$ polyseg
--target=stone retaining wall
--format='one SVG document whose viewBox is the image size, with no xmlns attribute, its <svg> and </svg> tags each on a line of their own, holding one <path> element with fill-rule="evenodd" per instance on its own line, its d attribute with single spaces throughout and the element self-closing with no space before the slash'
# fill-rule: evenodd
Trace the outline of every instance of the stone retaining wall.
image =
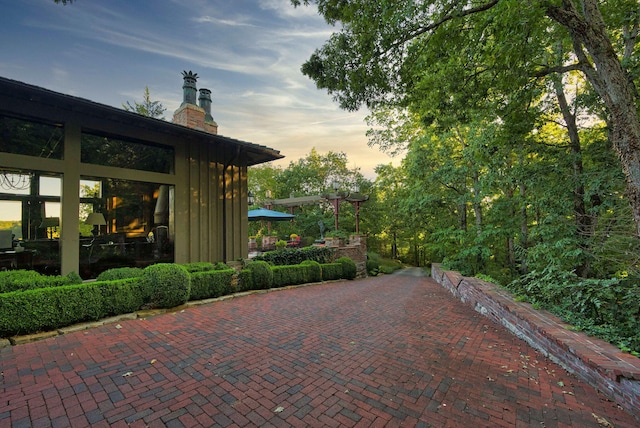
<svg viewBox="0 0 640 428">
<path fill-rule="evenodd" d="M 493 284 L 471 277 L 465 277 L 456 272 L 442 270 L 440 264 L 433 264 L 432 269 L 432 277 L 456 297 L 482 314 L 507 328 L 518 337 L 524 340 L 542 353 L 603 393 L 630 412 L 640 421 L 640 359 L 622 351 L 605 341 L 568 329 L 569 325 L 547 311 L 533 309 L 529 303 L 515 302 L 507 291 Z"/>
</svg>

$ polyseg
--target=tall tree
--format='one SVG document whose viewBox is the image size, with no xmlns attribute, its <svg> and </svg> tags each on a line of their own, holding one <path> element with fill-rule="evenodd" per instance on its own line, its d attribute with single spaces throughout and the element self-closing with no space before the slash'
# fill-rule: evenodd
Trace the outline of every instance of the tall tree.
<svg viewBox="0 0 640 428">
<path fill-rule="evenodd" d="M 291 0 L 293 5 L 314 4 L 330 24 L 340 23 L 340 28 L 302 67 L 303 73 L 314 79 L 318 87 L 327 89 L 344 109 L 354 110 L 365 104 L 370 107 L 389 104 L 404 106 L 417 102 L 424 106 L 416 97 L 438 89 L 430 75 L 430 71 L 446 70 L 450 77 L 445 84 L 458 86 L 447 98 L 422 97 L 426 100 L 437 101 L 430 106 L 431 115 L 466 104 L 465 94 L 517 91 L 533 79 L 574 70 L 580 71 L 593 87 L 606 111 L 609 138 L 618 155 L 626 179 L 628 196 L 636 225 L 636 232 L 640 231 L 640 126 L 637 82 L 640 77 L 637 44 L 640 22 L 640 6 L 636 0 L 614 0 L 604 3 L 597 0 L 480 1 L 437 0 L 414 2 L 399 0 L 370 1 L 366 0 Z M 544 59 L 557 41 L 556 34 L 563 34 L 572 48 L 571 55 L 558 66 L 550 66 Z M 478 52 L 492 53 L 478 61 Z M 429 53 L 437 51 L 440 55 L 436 57 Z"/>
<path fill-rule="evenodd" d="M 142 104 L 135 101 L 133 105 L 128 101 L 122 105 L 125 110 L 135 112 L 144 116 L 165 120 L 164 119 L 163 115 L 166 109 L 160 101 L 155 101 L 151 100 L 150 92 L 148 86 L 146 86 L 144 91 Z"/>
</svg>

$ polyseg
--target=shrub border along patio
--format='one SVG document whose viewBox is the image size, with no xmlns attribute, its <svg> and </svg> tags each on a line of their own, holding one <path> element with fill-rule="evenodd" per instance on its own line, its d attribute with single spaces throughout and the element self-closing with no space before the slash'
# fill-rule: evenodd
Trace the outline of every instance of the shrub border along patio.
<svg viewBox="0 0 640 428">
<path fill-rule="evenodd" d="M 457 298 L 494 322 L 501 325 L 558 364 L 604 394 L 624 408 L 640 420 L 640 359 L 632 355 L 624 353 L 614 346 L 603 340 L 588 336 L 584 333 L 571 330 L 569 325 L 545 310 L 536 310 L 529 303 L 515 301 L 509 292 L 495 285 L 477 278 L 465 277 L 455 271 L 444 271 L 439 264 L 432 264 L 432 278 L 449 291 Z"/>
<path fill-rule="evenodd" d="M 201 263 L 181 265 L 173 264 L 155 264 L 139 270 L 122 268 L 106 271 L 99 281 L 79 283 L 75 275 L 65 277 L 39 275 L 29 271 L 0 272 L 0 290 L 11 290 L 0 294 L 0 337 L 6 347 L 7 343 L 16 344 L 38 339 L 38 332 L 48 336 L 65 333 L 72 324 L 85 323 L 77 329 L 89 328 L 102 319 L 140 311 L 146 315 L 151 311 L 162 312 L 181 307 L 191 301 L 198 301 L 202 304 L 226 296 L 233 296 L 240 292 L 278 288 L 316 282 L 343 279 L 353 279 L 352 270 L 355 263 L 348 258 L 335 263 L 320 263 L 308 261 L 295 265 L 273 266 L 263 261 L 250 262 L 240 273 L 224 264 Z M 34 335 L 34 339 L 16 339 L 17 335 Z"/>
</svg>

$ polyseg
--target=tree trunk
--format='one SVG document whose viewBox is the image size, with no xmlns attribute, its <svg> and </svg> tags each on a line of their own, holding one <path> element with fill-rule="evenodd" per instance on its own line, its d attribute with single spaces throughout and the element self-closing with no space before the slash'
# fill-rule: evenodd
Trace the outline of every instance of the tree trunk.
<svg viewBox="0 0 640 428">
<path fill-rule="evenodd" d="M 520 245 L 526 254 L 529 246 L 528 235 L 528 220 L 526 204 L 526 188 L 524 184 L 520 184 L 519 188 L 519 192 L 522 200 L 521 205 L 521 232 Z M 526 255 L 521 258 L 521 272 L 523 275 L 528 273 L 528 267 Z"/>
<path fill-rule="evenodd" d="M 581 144 L 575 115 L 571 112 L 565 95 L 562 81 L 560 75 L 554 79 L 554 87 L 559 107 L 564 119 L 567 128 L 570 144 L 570 155 L 573 166 L 574 174 L 574 187 L 573 202 L 576 230 L 576 239 L 580 246 L 588 251 L 589 247 L 588 243 L 593 232 L 591 218 L 587 213 L 585 201 L 585 190 L 583 182 L 583 168 Z M 589 271 L 589 266 L 586 260 L 583 259 L 575 268 L 577 276 L 586 278 Z"/>
<path fill-rule="evenodd" d="M 582 71 L 603 100 L 608 111 L 609 139 L 617 152 L 626 178 L 628 200 L 631 206 L 637 234 L 640 235 L 640 122 L 634 97 L 636 91 L 634 85 L 623 68 L 608 36 L 605 24 L 599 9 L 597 0 L 582 0 L 582 12 L 577 10 L 577 3 L 570 0 L 562 0 L 562 6 L 546 5 L 547 16 L 567 29 L 573 41 L 575 54 L 582 64 Z"/>
</svg>

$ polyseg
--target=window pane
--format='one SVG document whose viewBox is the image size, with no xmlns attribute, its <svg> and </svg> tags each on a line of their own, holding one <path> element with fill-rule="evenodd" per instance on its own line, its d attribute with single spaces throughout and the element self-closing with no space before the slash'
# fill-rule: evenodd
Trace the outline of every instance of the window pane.
<svg viewBox="0 0 640 428">
<path fill-rule="evenodd" d="M 41 176 L 40 179 L 40 190 L 39 194 L 43 196 L 55 196 L 59 197 L 61 194 L 61 178 L 57 177 Z"/>
<path fill-rule="evenodd" d="M 156 145 L 129 140 L 125 140 L 87 133 L 83 133 L 81 143 L 81 162 L 87 163 L 163 173 L 173 173 L 174 157 L 174 151 L 172 147 Z"/>
<path fill-rule="evenodd" d="M 0 192 L 9 194 L 20 195 L 28 195 L 30 192 L 32 175 L 0 169 Z"/>
<path fill-rule="evenodd" d="M 83 177 L 82 182 L 95 183 L 87 187 L 100 190 L 100 196 L 91 197 L 92 192 L 81 198 L 80 219 L 80 274 L 84 279 L 95 278 L 104 270 L 117 267 L 132 266 L 142 267 L 159 262 L 172 262 L 174 258 L 173 232 L 174 218 L 173 200 L 174 190 L 173 186 L 136 181 L 106 178 L 102 179 Z M 89 213 L 102 214 L 90 218 Z M 91 225 L 86 223 L 98 219 Z"/>
<path fill-rule="evenodd" d="M 14 201 L 0 200 L 0 230 L 11 229 L 15 239 L 18 240 L 22 239 L 22 203 L 19 201 Z M 0 248 L 1 251 L 4 248 Z"/>
<path fill-rule="evenodd" d="M 55 159 L 62 159 L 63 155 L 64 139 L 64 131 L 61 125 L 53 125 L 34 122 L 0 115 L 0 152 L 5 152 L 9 153 L 33 156 Z"/>
</svg>

